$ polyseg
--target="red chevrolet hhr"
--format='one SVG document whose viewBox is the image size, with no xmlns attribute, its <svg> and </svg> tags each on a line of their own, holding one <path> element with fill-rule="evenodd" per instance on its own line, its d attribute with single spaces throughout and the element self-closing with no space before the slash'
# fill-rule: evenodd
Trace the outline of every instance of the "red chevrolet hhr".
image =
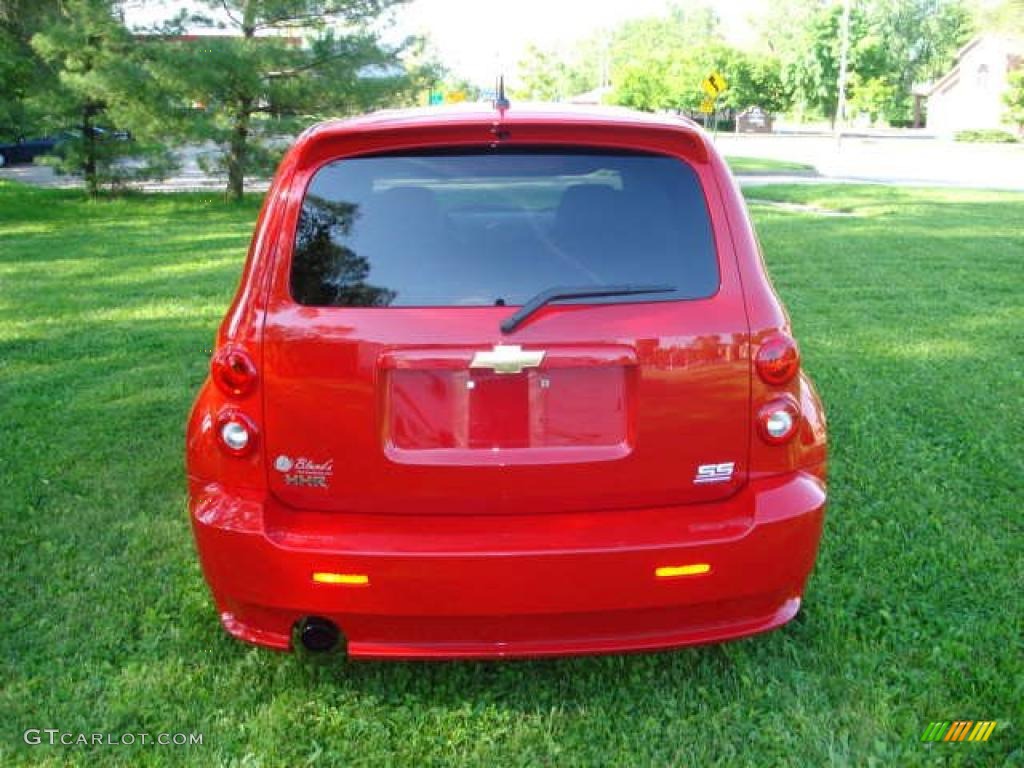
<svg viewBox="0 0 1024 768">
<path fill-rule="evenodd" d="M 237 638 L 277 649 L 344 647 L 351 656 L 389 658 L 543 656 L 655 649 L 730 639 L 779 627 L 796 615 L 817 551 L 826 503 L 826 434 L 822 406 L 801 365 L 785 312 L 768 279 L 744 202 L 708 135 L 688 120 L 605 109 L 477 105 L 383 113 L 320 125 L 304 133 L 286 155 L 267 194 L 237 294 L 218 333 L 210 373 L 191 412 L 187 440 L 190 509 L 199 555 L 224 627 Z"/>
</svg>

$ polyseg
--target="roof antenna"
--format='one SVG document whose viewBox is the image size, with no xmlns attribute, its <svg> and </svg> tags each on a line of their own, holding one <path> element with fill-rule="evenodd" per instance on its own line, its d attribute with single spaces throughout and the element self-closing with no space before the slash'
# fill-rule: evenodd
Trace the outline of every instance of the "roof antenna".
<svg viewBox="0 0 1024 768">
<path fill-rule="evenodd" d="M 498 76 L 498 81 L 496 91 L 496 98 L 494 102 L 494 107 L 499 110 L 507 110 L 510 106 L 510 101 L 506 96 L 504 82 L 504 78 L 503 74 Z"/>
</svg>

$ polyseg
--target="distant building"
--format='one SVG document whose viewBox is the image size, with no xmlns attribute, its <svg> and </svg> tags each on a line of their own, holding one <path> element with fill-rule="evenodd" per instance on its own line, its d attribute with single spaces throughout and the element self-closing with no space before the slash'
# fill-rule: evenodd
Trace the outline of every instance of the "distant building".
<svg viewBox="0 0 1024 768">
<path fill-rule="evenodd" d="M 947 134 L 970 129 L 996 129 L 1015 130 L 1006 118 L 1006 107 L 1003 98 L 1008 86 L 1007 76 L 1012 71 L 1024 65 L 1024 39 L 994 35 L 981 35 L 973 39 L 958 52 L 955 66 L 931 87 L 927 101 L 927 128 L 938 133 Z"/>
</svg>

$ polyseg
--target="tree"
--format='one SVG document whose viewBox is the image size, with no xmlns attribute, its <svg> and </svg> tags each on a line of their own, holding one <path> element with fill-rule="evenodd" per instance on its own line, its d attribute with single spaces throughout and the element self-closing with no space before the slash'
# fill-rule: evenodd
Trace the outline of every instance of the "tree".
<svg viewBox="0 0 1024 768">
<path fill-rule="evenodd" d="M 1024 35 L 1024 0 L 1001 0 L 994 3 L 986 4 L 977 8 L 977 23 L 980 28 L 991 31 L 1019 35 Z"/>
<path fill-rule="evenodd" d="M 803 27 L 796 31 L 797 40 L 789 48 L 792 58 L 785 62 L 784 74 L 787 84 L 793 91 L 803 110 L 826 117 L 834 126 L 838 101 L 838 85 L 840 50 L 840 17 L 842 10 L 839 5 L 821 6 L 807 18 Z M 864 35 L 864 15 L 860 9 L 855 8 L 851 13 L 849 26 L 851 51 L 855 50 L 857 44 Z"/>
<path fill-rule="evenodd" d="M 527 48 L 517 67 L 521 84 L 512 94 L 517 99 L 541 101 L 557 101 L 572 94 L 568 92 L 568 68 L 566 62 L 553 51 L 543 49 L 531 43 Z"/>
<path fill-rule="evenodd" d="M 371 25 L 398 0 L 205 0 L 211 11 L 220 13 L 220 19 L 208 16 L 182 17 L 164 29 L 165 37 L 147 47 L 151 67 L 158 79 L 181 103 L 170 119 L 184 139 L 212 142 L 217 147 L 209 167 L 227 172 L 227 193 L 237 200 L 242 195 L 245 176 L 266 171 L 276 162 L 275 137 L 323 116 L 353 113 L 399 100 L 410 100 L 427 73 L 407 70 L 399 56 L 415 42 L 411 40 L 398 47 L 382 46 Z M 181 37 L 187 23 L 201 27 L 225 26 L 235 32 L 234 36 L 208 36 L 193 40 Z"/>
<path fill-rule="evenodd" d="M 612 99 L 614 103 L 648 111 L 663 109 L 695 109 L 701 101 L 700 81 L 708 74 L 712 62 L 727 59 L 733 51 L 724 45 L 718 32 L 718 20 L 714 12 L 705 6 L 693 3 L 677 4 L 671 6 L 668 15 L 629 20 L 613 31 L 610 44 L 611 79 L 613 86 Z"/>
<path fill-rule="evenodd" d="M 128 179 L 163 175 L 174 167 L 175 161 L 159 142 L 149 141 L 149 128 L 159 123 L 146 108 L 147 101 L 158 94 L 135 55 L 133 38 L 115 13 L 115 4 L 110 0 L 62 0 L 59 13 L 32 39 L 32 48 L 57 75 L 52 89 L 43 95 L 49 122 L 77 128 L 63 136 L 56 165 L 58 170 L 82 173 L 88 194 L 95 197 L 103 183 L 115 184 Z M 137 133 L 134 140 L 111 129 L 128 125 Z"/>
<path fill-rule="evenodd" d="M 972 24 L 968 8 L 962 0 L 866 0 L 853 4 L 850 21 L 850 77 L 847 95 L 853 108 L 890 121 L 902 121 L 909 118 L 912 104 L 912 86 L 935 77 L 948 67 L 955 53 L 971 34 Z M 781 0 L 761 22 L 763 45 L 781 58 L 782 79 L 791 88 L 802 113 L 825 117 L 834 122 L 838 98 L 839 22 L 842 9 L 839 3 L 822 4 L 813 0 Z"/>
<path fill-rule="evenodd" d="M 0 140 L 15 140 L 44 128 L 43 117 L 32 94 L 44 92 L 53 86 L 54 74 L 41 60 L 29 44 L 33 35 L 52 22 L 59 12 L 59 0 L 0 0 Z"/>
<path fill-rule="evenodd" d="M 1010 121 L 1017 126 L 1018 132 L 1024 136 L 1024 69 L 1017 69 L 1009 74 L 1009 87 L 1004 96 L 1004 101 L 1007 107 L 1007 115 Z"/>
<path fill-rule="evenodd" d="M 540 101 L 558 101 L 593 90 L 604 84 L 603 80 L 606 74 L 608 42 L 606 33 L 599 32 L 582 40 L 567 52 L 544 49 L 534 44 L 529 45 L 517 65 L 519 85 L 512 93 L 513 98 Z"/>
<path fill-rule="evenodd" d="M 738 110 L 757 105 L 773 113 L 787 109 L 791 102 L 791 92 L 782 80 L 779 60 L 771 55 L 752 56 L 717 40 L 684 47 L 674 47 L 638 52 L 628 64 L 619 68 L 614 75 L 615 89 L 613 95 L 616 103 L 650 111 L 661 109 L 695 111 L 706 97 L 700 84 L 711 72 L 720 72 L 730 85 L 718 101 L 720 106 Z"/>
<path fill-rule="evenodd" d="M 850 89 L 851 93 L 848 105 L 852 113 L 866 114 L 872 123 L 897 112 L 899 107 L 894 106 L 901 101 L 897 86 L 893 84 L 889 78 L 881 77 L 864 77 L 858 72 L 854 72 L 850 78 Z"/>
<path fill-rule="evenodd" d="M 911 115 L 913 86 L 933 79 L 945 73 L 959 49 L 971 36 L 974 26 L 970 10 L 961 0 L 875 0 L 869 7 L 869 39 L 873 47 L 870 51 L 864 50 L 854 57 L 854 71 L 870 69 L 862 82 L 877 95 L 875 99 L 860 99 L 878 110 L 890 121 L 908 121 Z"/>
</svg>

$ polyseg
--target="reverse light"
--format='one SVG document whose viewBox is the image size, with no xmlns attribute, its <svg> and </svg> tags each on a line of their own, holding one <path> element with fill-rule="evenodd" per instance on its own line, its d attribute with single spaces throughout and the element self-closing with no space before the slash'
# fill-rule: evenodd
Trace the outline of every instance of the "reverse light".
<svg viewBox="0 0 1024 768">
<path fill-rule="evenodd" d="M 672 578 L 686 576 L 705 574 L 711 571 L 711 565 L 707 563 L 695 563 L 691 564 L 674 566 L 664 566 L 656 568 L 655 573 L 656 577 L 661 578 Z"/>
<path fill-rule="evenodd" d="M 369 579 L 367 574 L 323 572 L 314 572 L 312 575 L 312 580 L 317 583 L 356 586 L 365 586 L 369 584 Z"/>
<path fill-rule="evenodd" d="M 222 412 L 218 417 L 216 429 L 219 443 L 222 449 L 234 456 L 243 456 L 249 453 L 254 447 L 258 431 L 254 423 L 250 418 L 239 411 L 230 409 Z"/>
<path fill-rule="evenodd" d="M 799 351 L 795 341 L 786 334 L 779 333 L 770 336 L 759 346 L 755 358 L 755 366 L 758 374 L 765 383 L 772 385 L 783 385 L 790 381 L 795 376 L 799 369 L 800 361 Z"/>
<path fill-rule="evenodd" d="M 783 397 L 769 402 L 760 409 L 758 416 L 758 423 L 761 436 L 768 443 L 777 445 L 789 441 L 796 433 L 799 422 L 799 408 L 795 400 L 790 397 Z"/>
<path fill-rule="evenodd" d="M 235 397 L 239 397 L 249 393 L 255 386 L 257 378 L 257 370 L 255 364 L 247 351 L 239 346 L 227 345 L 218 350 L 211 361 L 211 374 L 218 387 L 227 394 Z"/>
</svg>

